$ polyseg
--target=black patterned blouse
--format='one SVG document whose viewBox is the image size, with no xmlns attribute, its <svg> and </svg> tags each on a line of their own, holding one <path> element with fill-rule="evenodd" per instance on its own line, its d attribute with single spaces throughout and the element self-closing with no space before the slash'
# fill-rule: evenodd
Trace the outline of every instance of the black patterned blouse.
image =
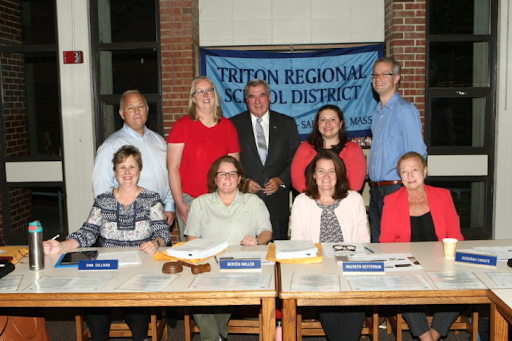
<svg viewBox="0 0 512 341">
<path fill-rule="evenodd" d="M 79 230 L 69 235 L 67 239 L 71 238 L 75 239 L 79 243 L 79 247 L 88 247 L 92 246 L 107 247 L 137 247 L 144 242 L 160 237 L 165 241 L 165 245 L 170 245 L 170 238 L 169 227 L 167 224 L 163 205 L 158 194 L 143 188 L 137 197 L 130 205 L 126 207 L 118 202 L 112 191 L 107 192 L 102 194 L 97 197 L 87 220 Z"/>
</svg>

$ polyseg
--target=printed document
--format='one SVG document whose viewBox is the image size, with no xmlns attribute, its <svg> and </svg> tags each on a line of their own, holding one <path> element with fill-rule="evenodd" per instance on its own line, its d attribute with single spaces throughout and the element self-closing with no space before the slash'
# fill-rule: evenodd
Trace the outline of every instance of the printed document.
<svg viewBox="0 0 512 341">
<path fill-rule="evenodd" d="M 115 289 L 121 291 L 138 291 L 157 292 L 162 291 L 176 279 L 180 276 L 177 274 L 137 274 L 127 281 Z"/>
<path fill-rule="evenodd" d="M 381 275 L 377 276 L 363 275 L 361 276 L 345 276 L 352 290 L 357 291 L 398 291 L 405 290 L 403 291 L 418 290 L 431 290 L 431 287 L 422 275 L 417 275 L 383 276 Z"/>
<path fill-rule="evenodd" d="M 0 280 L 0 293 L 3 292 L 3 293 L 8 292 L 14 292 L 18 290 L 20 284 L 23 277 L 22 275 L 9 275 L 11 276 L 6 276 L 1 279 Z"/>
<path fill-rule="evenodd" d="M 204 291 L 226 291 L 249 290 L 268 290 L 272 276 L 271 275 L 251 274 L 229 274 L 221 274 L 217 275 L 207 274 L 203 274 L 197 275 L 190 287 L 192 289 L 198 289 Z"/>
<path fill-rule="evenodd" d="M 340 292 L 340 282 L 338 274 L 301 274 L 293 273 L 292 278 L 291 291 L 298 292 Z"/>
<path fill-rule="evenodd" d="M 435 284 L 438 289 L 445 290 L 453 290 L 476 289 L 488 289 L 471 271 L 455 271 L 453 272 L 427 272 L 428 275 Z"/>
<path fill-rule="evenodd" d="M 198 238 L 193 240 L 182 245 L 170 248 L 166 250 L 167 254 L 170 256 L 181 259 L 201 259 L 213 256 L 220 252 L 224 250 L 229 246 L 228 242 L 224 241 L 214 241 Z"/>
<path fill-rule="evenodd" d="M 132 251 L 110 252 L 105 252 L 107 253 L 100 252 L 98 256 L 97 260 L 118 260 L 118 266 L 136 265 L 141 264 L 140 252 L 142 252 L 138 250 L 136 251 Z"/>
<path fill-rule="evenodd" d="M 499 288 L 512 288 L 512 273 L 504 273 L 488 272 L 487 274 L 494 282 Z"/>
<path fill-rule="evenodd" d="M 114 276 L 102 275 L 95 275 L 93 276 L 81 276 L 77 277 L 69 276 L 46 276 L 42 277 L 26 288 L 25 291 L 34 292 L 97 292 L 115 277 Z"/>
<path fill-rule="evenodd" d="M 312 241 L 306 240 L 276 240 L 274 242 L 276 249 L 276 259 L 291 259 L 310 258 L 317 257 L 318 249 Z"/>
<path fill-rule="evenodd" d="M 385 272 L 392 271 L 419 270 L 423 269 L 418 261 L 411 254 L 403 253 L 398 253 L 380 254 L 374 253 L 376 254 L 357 254 L 348 257 L 348 261 L 355 262 L 384 262 Z"/>
</svg>

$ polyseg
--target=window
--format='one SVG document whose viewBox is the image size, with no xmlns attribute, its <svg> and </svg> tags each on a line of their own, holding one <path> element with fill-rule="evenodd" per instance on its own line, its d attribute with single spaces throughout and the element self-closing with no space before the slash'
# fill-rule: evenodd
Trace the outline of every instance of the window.
<svg viewBox="0 0 512 341">
<path fill-rule="evenodd" d="M 54 0 L 29 0 L 3 5 L 1 9 L 6 18 L 0 24 L 0 30 L 3 37 L 0 41 L 0 63 L 3 94 L 2 98 L 3 110 L 3 127 L 5 131 L 5 155 L 6 159 L 17 158 L 23 158 L 33 160 L 60 160 L 62 142 L 59 94 L 58 71 L 55 7 Z"/>
<path fill-rule="evenodd" d="M 488 163 L 487 175 L 476 177 L 455 176 L 430 178 L 430 184 L 450 189 L 460 217 L 462 231 L 466 238 L 479 239 L 489 239 L 492 234 L 493 185 L 494 161 L 495 92 L 496 82 L 494 66 L 496 65 L 497 17 L 497 0 L 492 0 L 433 0 L 427 2 L 427 39 L 426 140 L 430 156 L 435 155 L 486 155 Z"/>
<path fill-rule="evenodd" d="M 92 0 L 91 5 L 91 26 L 92 46 L 94 58 L 94 81 L 96 85 L 96 148 L 111 134 L 122 127 L 123 122 L 118 113 L 120 96 L 125 91 L 131 89 L 138 89 L 146 98 L 150 107 L 147 127 L 163 135 L 163 120 L 161 99 L 159 23 L 158 10 L 159 1 L 111 0 Z"/>
<path fill-rule="evenodd" d="M 5 164 L 14 164 L 19 161 L 30 162 L 26 167 L 36 167 L 37 161 L 62 161 L 62 131 L 59 86 L 59 66 L 55 0 L 23 0 L 19 1 L 2 2 L 0 9 L 2 16 L 0 23 L 0 89 L 2 94 L 0 106 L 0 195 L 1 199 L 0 224 L 0 239 L 6 243 L 18 245 L 27 243 L 27 229 L 29 221 L 38 220 L 45 221 L 45 237 L 55 232 L 65 235 L 67 224 L 64 187 L 63 182 L 40 183 L 24 177 L 23 183 L 9 182 Z"/>
</svg>

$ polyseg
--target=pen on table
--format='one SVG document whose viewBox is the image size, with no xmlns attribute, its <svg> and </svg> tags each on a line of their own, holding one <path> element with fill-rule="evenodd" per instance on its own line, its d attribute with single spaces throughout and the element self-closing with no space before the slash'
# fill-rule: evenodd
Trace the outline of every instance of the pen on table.
<svg viewBox="0 0 512 341">
<path fill-rule="evenodd" d="M 58 234 L 56 235 L 55 236 L 51 238 L 51 240 L 55 240 L 61 236 Z"/>
<path fill-rule="evenodd" d="M 217 256 L 214 256 L 214 258 L 217 264 L 219 263 Z"/>
<path fill-rule="evenodd" d="M 371 253 L 373 253 L 375 252 L 371 249 L 367 247 L 364 247 L 364 249 Z"/>
</svg>

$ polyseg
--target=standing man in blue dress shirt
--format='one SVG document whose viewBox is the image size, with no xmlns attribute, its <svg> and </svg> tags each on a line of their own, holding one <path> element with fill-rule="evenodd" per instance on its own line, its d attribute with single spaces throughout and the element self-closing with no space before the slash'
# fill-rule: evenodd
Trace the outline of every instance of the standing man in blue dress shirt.
<svg viewBox="0 0 512 341">
<path fill-rule="evenodd" d="M 138 185 L 159 194 L 164 206 L 167 223 L 172 226 L 175 216 L 175 206 L 169 185 L 166 161 L 167 151 L 167 145 L 163 137 L 145 126 L 148 116 L 149 108 L 145 97 L 137 90 L 127 90 L 121 96 L 119 113 L 124 122 L 123 127 L 108 137 L 98 149 L 92 178 L 94 195 L 95 197 L 102 193 L 118 186 L 113 169 L 112 157 L 122 145 L 131 145 L 137 147 L 142 154 L 143 168 L 139 180 Z"/>
<path fill-rule="evenodd" d="M 402 185 L 400 178 L 396 170 L 396 164 L 401 155 L 410 151 L 417 152 L 426 158 L 427 153 L 422 134 L 422 125 L 419 112 L 413 104 L 400 97 L 398 90 L 401 77 L 401 66 L 398 62 L 391 58 L 384 57 L 377 60 L 374 65 L 372 84 L 375 91 L 379 96 L 380 101 L 373 113 L 372 129 L 372 143 L 369 164 L 370 190 L 370 204 L 369 211 L 371 230 L 371 242 L 378 242 L 380 234 L 380 225 L 385 196 L 398 190 Z"/>
</svg>

